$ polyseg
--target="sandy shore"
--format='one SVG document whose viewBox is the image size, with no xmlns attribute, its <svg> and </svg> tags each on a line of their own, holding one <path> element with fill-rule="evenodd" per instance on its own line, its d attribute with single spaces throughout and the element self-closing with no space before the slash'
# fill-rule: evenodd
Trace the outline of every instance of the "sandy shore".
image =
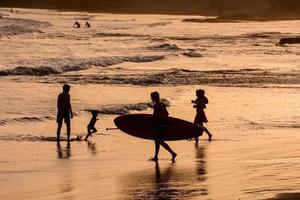
<svg viewBox="0 0 300 200">
<path fill-rule="evenodd" d="M 148 159 L 153 156 L 154 146 L 153 142 L 132 137 L 117 130 L 109 132 L 105 131 L 105 127 L 113 127 L 112 121 L 115 116 L 101 116 L 97 127 L 100 131 L 88 142 L 72 142 L 69 148 L 64 141 L 58 147 L 54 141 L 41 141 L 41 136 L 55 136 L 55 120 L 46 120 L 42 122 L 22 122 L 1 127 L 2 137 L 0 142 L 1 158 L 1 168 L 0 195 L 1 199 L 157 199 L 165 198 L 170 199 L 263 199 L 270 198 L 279 193 L 294 193 L 299 192 L 299 177 L 298 173 L 300 165 L 298 156 L 299 152 L 299 139 L 298 130 L 295 125 L 276 122 L 263 124 L 263 121 L 268 121 L 276 115 L 281 118 L 287 118 L 296 109 L 276 111 L 279 103 L 283 107 L 291 104 L 296 105 L 299 94 L 284 90 L 274 90 L 270 93 L 265 89 L 256 89 L 254 94 L 251 88 L 229 88 L 205 87 L 211 100 L 207 113 L 210 120 L 208 127 L 214 135 L 213 141 L 209 143 L 205 134 L 201 139 L 200 145 L 196 148 L 193 141 L 168 142 L 179 155 L 173 165 L 168 154 L 162 149 L 158 165 Z M 85 127 L 89 119 L 88 112 L 78 112 L 81 103 L 85 99 L 85 106 L 90 102 L 96 102 L 102 104 L 107 100 L 103 98 L 106 86 L 93 86 L 90 90 L 86 90 L 86 86 L 74 86 L 72 93 L 74 100 L 74 108 L 77 115 L 73 120 L 73 136 L 84 133 Z M 188 120 L 193 120 L 194 111 L 188 100 L 193 98 L 194 86 L 185 87 L 167 87 L 157 88 L 163 96 L 171 101 L 170 114 Z M 122 103 L 129 103 L 135 101 L 148 101 L 148 93 L 155 88 L 147 87 L 132 87 L 128 88 L 115 86 L 109 88 L 122 96 Z M 45 89 L 42 84 L 34 84 L 35 94 L 40 94 Z M 46 93 L 46 96 L 59 89 L 58 85 Z M 94 91 L 98 91 L 93 99 L 86 98 Z M 236 106 L 224 106 L 224 99 Z M 135 94 L 140 94 L 133 100 L 128 100 Z M 276 94 L 277 98 L 274 102 L 270 96 Z M 252 122 L 246 121 L 247 116 L 251 116 Z M 185 95 L 177 96 L 178 91 Z M 236 96 L 243 93 L 243 97 Z M 261 111 L 260 106 L 266 108 Z M 289 101 L 285 98 L 290 95 Z M 149 109 L 143 112 L 149 113 Z"/>
</svg>

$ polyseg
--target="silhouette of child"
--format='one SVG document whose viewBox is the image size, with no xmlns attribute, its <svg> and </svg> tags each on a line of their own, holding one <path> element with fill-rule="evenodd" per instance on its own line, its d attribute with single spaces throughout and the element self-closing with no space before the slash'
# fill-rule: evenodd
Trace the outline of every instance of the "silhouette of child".
<svg viewBox="0 0 300 200">
<path fill-rule="evenodd" d="M 206 104 L 208 104 L 208 100 L 206 96 L 205 95 L 205 91 L 201 89 L 198 89 L 196 92 L 197 99 L 195 100 L 190 101 L 194 104 L 193 107 L 196 108 L 196 115 L 194 121 L 194 123 L 199 125 L 202 126 L 203 126 L 203 123 L 207 123 L 208 121 L 205 113 L 204 110 L 206 108 Z M 209 139 L 208 137 L 209 142 L 210 141 L 212 140 L 212 134 L 211 134 L 207 131 L 208 132 L 204 131 L 208 134 Z M 195 139 L 197 145 L 199 138 L 198 140 L 198 137 L 196 138 Z"/>
<path fill-rule="evenodd" d="M 160 147 L 160 145 L 164 147 L 172 156 L 172 161 L 174 162 L 177 155 L 169 146 L 169 145 L 165 143 L 161 137 L 165 128 L 166 128 L 166 124 L 165 122 L 168 117 L 169 114 L 164 103 L 160 101 L 160 96 L 158 92 L 152 92 L 151 95 L 151 99 L 154 103 L 153 117 L 154 115 L 156 122 L 157 120 L 157 125 L 159 134 L 157 138 L 155 140 L 155 154 L 152 160 L 157 162 L 158 160 L 158 155 Z"/>
<path fill-rule="evenodd" d="M 98 113 L 99 112 L 95 111 L 90 112 L 92 113 L 92 117 L 87 127 L 87 136 L 85 137 L 85 141 L 87 140 L 90 135 L 92 138 L 92 133 L 98 132 L 97 131 L 97 129 L 93 126 L 95 126 L 97 119 L 98 121 L 97 115 L 98 117 Z"/>
</svg>

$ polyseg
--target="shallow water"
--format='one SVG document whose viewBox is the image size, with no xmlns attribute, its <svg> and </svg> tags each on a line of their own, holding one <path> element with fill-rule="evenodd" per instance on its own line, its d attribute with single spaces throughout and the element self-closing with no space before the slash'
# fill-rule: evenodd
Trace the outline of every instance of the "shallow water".
<svg viewBox="0 0 300 200">
<path fill-rule="evenodd" d="M 195 23 L 181 22 L 187 16 L 147 15 L 121 15 L 63 12 L 35 10 L 22 10 L 18 13 L 10 14 L 4 9 L 0 9 L 0 38 L 1 49 L 0 54 L 0 102 L 0 199 L 113 199 L 269 199 L 277 195 L 276 199 L 297 199 L 300 193 L 299 180 L 300 160 L 299 156 L 300 98 L 299 88 L 300 52 L 299 46 L 278 47 L 274 44 L 282 37 L 300 35 L 300 21 L 220 23 Z M 167 142 L 178 154 L 175 163 L 171 163 L 169 156 L 162 148 L 158 165 L 148 160 L 154 153 L 154 142 L 131 137 L 117 130 L 106 131 L 106 127 L 114 127 L 113 120 L 117 115 L 127 113 L 152 113 L 149 92 L 157 91 L 170 102 L 169 114 L 192 122 L 195 112 L 190 102 L 195 98 L 194 93 L 197 88 L 204 88 L 209 101 L 206 111 L 209 122 L 207 126 L 214 136 L 212 142 L 207 142 L 207 135 L 203 136 L 197 148 L 192 141 Z M 92 137 L 90 142 L 74 141 L 68 146 L 64 140 L 58 147 L 55 141 L 56 126 L 55 121 L 57 96 L 64 82 L 71 82 L 71 98 L 75 115 L 72 121 L 72 137 L 85 134 L 90 115 L 89 110 L 100 110 L 102 114 L 96 126 L 99 132 Z M 72 29 L 75 18 L 83 24 L 87 18 L 92 25 L 91 29 Z"/>
</svg>

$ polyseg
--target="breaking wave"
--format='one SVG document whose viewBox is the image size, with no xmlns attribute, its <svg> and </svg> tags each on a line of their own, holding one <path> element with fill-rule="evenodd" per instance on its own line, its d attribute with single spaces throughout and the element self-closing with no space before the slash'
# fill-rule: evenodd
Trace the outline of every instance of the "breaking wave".
<svg viewBox="0 0 300 200">
<path fill-rule="evenodd" d="M 149 108 L 153 108 L 153 103 L 149 102 L 147 103 L 140 103 L 130 104 L 112 105 L 103 107 L 98 110 L 97 109 L 98 113 L 106 115 L 121 115 L 128 114 L 132 111 L 143 111 L 148 109 Z M 168 108 L 170 106 L 170 102 L 166 99 L 161 99 L 162 103 L 163 101 Z M 85 110 L 88 111 L 94 111 L 92 110 Z"/>
<path fill-rule="evenodd" d="M 164 59 L 164 56 L 160 55 L 145 56 L 137 55 L 138 56 L 122 57 L 104 57 L 96 59 L 82 60 L 77 60 L 78 63 L 71 64 L 62 66 L 63 67 L 50 67 L 46 66 L 32 67 L 18 67 L 13 69 L 3 70 L 0 71 L 0 76 L 22 75 L 33 76 L 38 76 L 54 74 L 60 74 L 65 72 L 74 71 L 86 70 L 92 67 L 106 67 L 118 64 L 125 62 L 151 62 Z"/>
<path fill-rule="evenodd" d="M 100 33 L 96 33 L 95 36 L 98 37 L 150 37 L 150 35 L 133 34 L 125 33 L 108 33 L 102 32 Z"/>
<path fill-rule="evenodd" d="M 42 28 L 47 27 L 52 25 L 48 22 L 43 22 L 35 20 L 27 19 L 7 18 L 0 18 L 1 25 L 0 28 L 0 37 L 3 36 L 11 36 L 24 34 L 29 33 L 44 33 L 38 28 Z"/>
<path fill-rule="evenodd" d="M 154 46 L 148 47 L 149 50 L 160 50 L 175 51 L 182 50 L 181 48 L 174 44 L 168 44 L 167 43 L 163 44 Z"/>
<path fill-rule="evenodd" d="M 253 130 L 270 129 L 298 129 L 300 128 L 300 124 L 298 119 L 293 120 L 289 120 L 285 122 L 280 121 L 272 120 L 268 122 L 260 121 L 255 121 L 243 118 L 239 118 L 234 127 L 237 128 L 245 127 L 248 131 L 249 129 Z"/>
<path fill-rule="evenodd" d="M 4 70 L 0 71 L 0 76 L 17 75 L 32 75 L 39 76 L 44 75 L 57 74 L 62 73 L 58 70 L 50 67 L 45 66 L 41 66 L 39 67 L 18 67 L 11 70 Z"/>
<path fill-rule="evenodd" d="M 42 116 L 40 117 L 25 117 L 9 119 L 0 120 L 0 126 L 12 124 L 16 122 L 41 122 L 47 120 L 53 120 L 54 118 L 55 117 L 47 116 Z"/>
<path fill-rule="evenodd" d="M 14 25 L 9 25 L 5 26 L 0 26 L 0 36 L 10 36 L 23 34 L 30 33 L 43 33 L 42 31 L 36 28 L 32 28 L 20 26 Z"/>
<path fill-rule="evenodd" d="M 191 49 L 189 50 L 188 51 L 183 53 L 184 56 L 191 57 L 202 57 L 202 54 L 197 51 L 198 50 Z"/>
<path fill-rule="evenodd" d="M 168 70 L 148 71 L 143 71 L 143 73 L 136 73 L 128 72 L 127 74 L 116 71 L 110 74 L 106 73 L 104 69 L 100 74 L 82 75 L 73 75 L 54 77 L 45 77 L 51 79 L 47 80 L 40 79 L 37 81 L 46 82 L 60 82 L 65 81 L 76 84 L 87 84 L 91 83 L 96 84 L 123 84 L 147 86 L 152 85 L 194 85 L 198 84 L 219 86 L 224 87 L 275 87 L 274 85 L 284 85 L 289 87 L 293 87 L 293 85 L 300 84 L 300 71 L 280 72 L 276 72 L 257 69 L 224 70 L 201 71 L 197 71 L 173 68 Z"/>
</svg>

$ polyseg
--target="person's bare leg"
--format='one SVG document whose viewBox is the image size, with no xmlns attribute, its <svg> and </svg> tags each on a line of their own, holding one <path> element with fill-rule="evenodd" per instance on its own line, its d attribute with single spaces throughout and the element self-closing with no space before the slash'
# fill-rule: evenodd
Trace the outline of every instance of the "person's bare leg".
<svg viewBox="0 0 300 200">
<path fill-rule="evenodd" d="M 62 122 L 58 122 L 57 125 L 58 123 L 57 128 L 57 138 L 56 139 L 58 143 L 60 141 L 60 137 L 62 125 Z"/>
<path fill-rule="evenodd" d="M 198 146 L 199 138 L 200 137 L 195 137 L 195 145 Z"/>
<path fill-rule="evenodd" d="M 169 152 L 171 153 L 172 157 L 172 161 L 174 161 L 177 155 L 170 147 L 168 144 L 163 141 L 161 141 L 160 144 L 161 145 Z"/>
<path fill-rule="evenodd" d="M 85 141 L 87 141 L 87 140 L 90 135 L 90 130 L 88 126 L 87 129 L 87 134 L 85 138 Z"/>
<path fill-rule="evenodd" d="M 92 129 L 92 133 L 96 133 L 97 131 L 97 130 L 94 126 Z"/>
<path fill-rule="evenodd" d="M 153 161 L 158 161 L 158 154 L 160 149 L 160 145 L 159 141 L 155 140 L 155 154 L 153 158 Z"/>
<path fill-rule="evenodd" d="M 208 137 L 208 141 L 212 141 L 212 135 L 206 127 L 200 124 L 198 124 L 199 126 L 202 130 L 202 134 L 201 135 L 203 134 L 203 131 L 207 134 L 209 138 Z"/>
<path fill-rule="evenodd" d="M 70 121 L 68 122 L 66 122 L 67 130 L 67 141 L 70 142 L 71 126 Z"/>
<path fill-rule="evenodd" d="M 212 135 L 206 127 L 202 126 L 204 129 L 203 128 L 204 132 L 206 132 L 208 136 L 208 141 L 212 141 Z"/>
</svg>

